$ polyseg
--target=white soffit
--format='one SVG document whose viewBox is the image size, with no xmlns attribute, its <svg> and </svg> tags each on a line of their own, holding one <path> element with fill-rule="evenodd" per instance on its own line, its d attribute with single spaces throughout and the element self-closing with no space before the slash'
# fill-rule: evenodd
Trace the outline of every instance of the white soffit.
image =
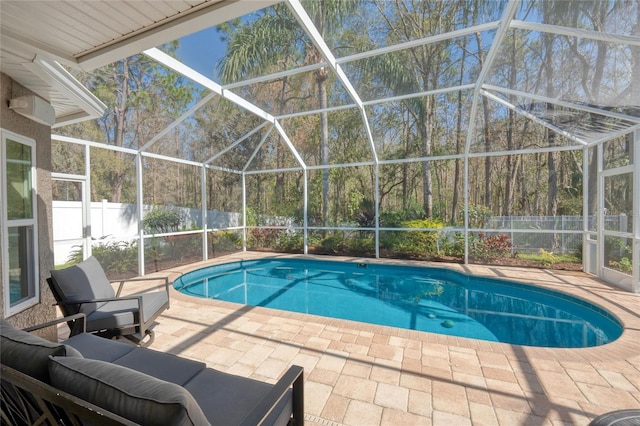
<svg viewBox="0 0 640 426">
<path fill-rule="evenodd" d="M 190 0 L 82 1 L 36 0 L 28 1 L 2 0 L 2 20 L 1 24 L 2 48 L 29 60 L 36 54 L 47 57 L 65 65 L 78 67 L 88 71 L 187 35 L 274 4 L 276 0 Z"/>
</svg>

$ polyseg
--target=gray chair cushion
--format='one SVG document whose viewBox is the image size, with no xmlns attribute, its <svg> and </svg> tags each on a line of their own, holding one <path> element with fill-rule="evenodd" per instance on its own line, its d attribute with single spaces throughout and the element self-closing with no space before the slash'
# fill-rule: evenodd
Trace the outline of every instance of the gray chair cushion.
<svg viewBox="0 0 640 426">
<path fill-rule="evenodd" d="M 72 267 L 64 269 L 51 271 L 52 281 L 57 290 L 66 301 L 75 301 L 95 299 L 111 298 L 115 298 L 115 293 L 102 267 L 96 258 L 92 256 Z M 89 314 L 101 304 L 86 304 L 81 306 L 79 311 Z"/>
<path fill-rule="evenodd" d="M 269 391 L 274 385 L 225 373 L 209 368 L 202 371 L 184 386 L 188 390 L 198 403 L 211 423 L 225 425 L 239 424 Z M 292 406 L 291 391 L 287 395 L 273 411 L 264 424 L 286 425 L 292 413 Z"/>
<path fill-rule="evenodd" d="M 82 333 L 73 336 L 66 340 L 64 344 L 71 346 L 79 352 L 86 358 L 109 362 L 113 362 L 137 348 L 133 344 L 104 338 L 88 333 Z"/>
<path fill-rule="evenodd" d="M 101 361 L 78 358 L 50 357 L 49 367 L 53 386 L 137 423 L 145 425 L 209 425 L 208 421 L 192 396 L 182 387 L 172 383 L 166 382 L 128 368 Z"/>
<path fill-rule="evenodd" d="M 58 356 L 83 357 L 78 351 L 71 347 L 64 344 L 52 342 L 18 329 L 14 327 L 4 319 L 0 319 L 0 359 L 3 364 L 46 383 L 50 383 L 48 368 L 49 355 Z"/>
<path fill-rule="evenodd" d="M 144 348 L 139 347 L 114 361 L 114 363 L 149 375 L 159 379 L 180 385 L 184 385 L 197 374 L 206 368 L 206 364 L 184 358 L 179 357 L 173 354 L 160 352 Z"/>
<path fill-rule="evenodd" d="M 93 312 L 87 315 L 86 322 L 86 327 L 88 332 L 101 330 L 127 327 L 138 323 L 138 304 L 137 300 L 130 299 L 128 300 L 112 301 L 104 303 Z M 168 294 L 164 291 L 157 291 L 155 292 L 142 294 L 142 300 L 144 317 L 143 322 L 147 321 L 162 308 L 164 304 L 168 303 Z"/>
</svg>

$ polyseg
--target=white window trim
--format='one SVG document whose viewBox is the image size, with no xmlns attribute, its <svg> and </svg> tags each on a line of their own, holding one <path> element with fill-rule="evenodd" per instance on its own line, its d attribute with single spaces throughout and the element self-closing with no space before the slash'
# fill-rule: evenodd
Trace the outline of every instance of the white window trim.
<svg viewBox="0 0 640 426">
<path fill-rule="evenodd" d="M 40 302 L 40 292 L 38 240 L 37 191 L 36 143 L 34 139 L 0 128 L 0 180 L 2 212 L 0 216 L 0 228 L 2 232 L 2 251 L 1 255 L 4 308 L 4 317 L 8 317 L 32 307 Z M 31 161 L 32 203 L 32 219 L 8 220 L 7 194 L 5 178 L 6 150 L 6 139 L 15 141 L 29 146 L 32 151 Z M 33 226 L 33 247 L 34 283 L 33 296 L 11 307 L 10 298 L 9 277 L 8 228 L 14 226 L 29 226 Z"/>
</svg>

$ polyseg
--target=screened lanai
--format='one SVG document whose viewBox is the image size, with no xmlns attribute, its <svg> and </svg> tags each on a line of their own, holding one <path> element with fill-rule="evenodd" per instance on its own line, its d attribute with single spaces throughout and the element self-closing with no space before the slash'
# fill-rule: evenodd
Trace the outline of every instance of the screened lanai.
<svg viewBox="0 0 640 426">
<path fill-rule="evenodd" d="M 288 0 L 280 3 L 260 4 L 250 13 L 153 47 L 90 72 L 70 71 L 110 108 L 106 115 L 93 121 L 54 128 L 52 155 L 54 187 L 53 220 L 56 265 L 93 253 L 106 263 L 111 255 L 115 272 L 145 275 L 167 265 L 188 263 L 235 251 L 252 250 L 525 266 L 577 268 L 633 292 L 640 292 L 640 10 L 636 1 L 311 1 Z"/>
</svg>

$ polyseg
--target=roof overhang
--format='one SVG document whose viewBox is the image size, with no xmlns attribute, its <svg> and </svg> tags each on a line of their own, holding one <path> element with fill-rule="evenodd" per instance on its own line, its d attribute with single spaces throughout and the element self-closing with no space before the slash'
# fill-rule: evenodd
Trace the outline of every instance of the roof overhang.
<svg viewBox="0 0 640 426">
<path fill-rule="evenodd" d="M 0 4 L 0 70 L 51 104 L 54 108 L 56 115 L 55 127 L 102 116 L 107 107 L 81 85 L 63 66 L 86 71 L 90 71 L 151 48 L 271 5 L 280 0 L 153 0 L 125 1 L 99 0 L 87 2 L 70 2 L 55 0 L 22 1 L 18 0 L 3 0 Z"/>
</svg>

